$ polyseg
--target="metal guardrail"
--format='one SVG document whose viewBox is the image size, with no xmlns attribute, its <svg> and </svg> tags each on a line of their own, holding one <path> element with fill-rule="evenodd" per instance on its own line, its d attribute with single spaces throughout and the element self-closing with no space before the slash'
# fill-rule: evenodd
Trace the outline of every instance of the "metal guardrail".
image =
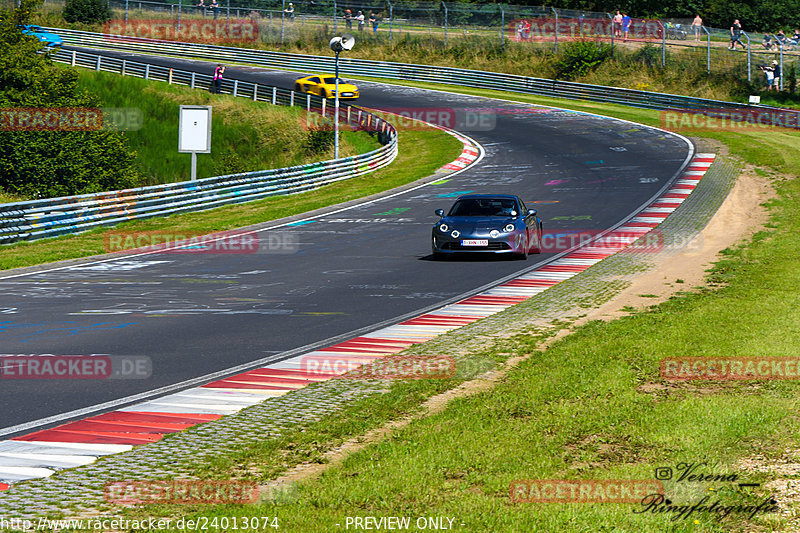
<svg viewBox="0 0 800 533">
<path fill-rule="evenodd" d="M 562 98 L 596 101 L 652 109 L 740 109 L 746 104 L 637 90 L 602 86 L 484 71 L 347 58 L 340 58 L 340 74 L 415 81 L 421 81 Z M 334 57 L 312 56 L 205 44 L 124 37 L 56 28 L 48 28 L 62 37 L 66 45 L 81 46 L 209 60 L 216 62 L 243 63 L 293 71 L 334 72 Z M 765 106 L 746 106 L 750 109 L 778 109 Z"/>
<path fill-rule="evenodd" d="M 388 165 L 397 156 L 397 132 L 391 124 L 380 118 L 356 107 L 345 105 L 340 107 L 340 123 L 377 133 L 386 143 L 381 147 L 365 154 L 293 167 L 214 177 L 199 180 L 143 187 L 109 192 L 0 204 L 0 244 L 58 236 L 116 224 L 126 221 L 207 209 L 254 200 L 276 195 L 293 194 L 361 175 Z M 59 50 L 54 60 L 85 67 L 193 87 L 212 83 L 212 76 L 82 52 Z M 275 87 L 234 80 L 225 80 L 222 92 L 279 105 L 298 105 L 332 119 L 334 110 L 322 98 Z"/>
</svg>

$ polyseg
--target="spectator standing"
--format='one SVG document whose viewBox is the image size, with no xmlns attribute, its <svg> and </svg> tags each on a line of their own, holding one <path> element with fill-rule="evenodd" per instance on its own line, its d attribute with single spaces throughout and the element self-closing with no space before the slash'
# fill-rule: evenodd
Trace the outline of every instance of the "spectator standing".
<svg viewBox="0 0 800 533">
<path fill-rule="evenodd" d="M 358 30 L 362 33 L 364 29 L 365 19 L 364 14 L 359 10 L 357 14 L 356 18 L 358 25 Z"/>
<path fill-rule="evenodd" d="M 208 7 L 213 10 L 214 18 L 214 19 L 218 19 L 219 9 L 220 9 L 217 0 L 212 0 L 210 6 Z"/>
<path fill-rule="evenodd" d="M 213 86 L 212 93 L 221 94 L 221 86 L 224 72 L 226 67 L 222 64 L 218 64 L 214 71 L 213 82 Z"/>
<path fill-rule="evenodd" d="M 623 17 L 619 10 L 618 10 L 613 18 L 613 34 L 617 37 L 621 37 L 621 28 Z"/>
<path fill-rule="evenodd" d="M 369 17 L 369 21 L 373 30 L 373 34 L 377 35 L 378 27 L 379 23 L 377 17 L 374 12 L 371 12 Z"/>
<path fill-rule="evenodd" d="M 691 26 L 694 31 L 695 41 L 700 41 L 700 35 L 703 24 L 702 19 L 698 13 L 693 20 Z"/>
<path fill-rule="evenodd" d="M 524 34 L 524 21 L 520 20 L 517 24 L 516 30 L 517 32 L 517 39 L 518 41 L 522 41 Z"/>
<path fill-rule="evenodd" d="M 780 66 L 776 60 L 772 61 L 773 78 L 774 90 L 776 91 L 780 91 L 780 87 L 781 71 Z"/>
<path fill-rule="evenodd" d="M 525 19 L 524 21 L 523 19 L 523 36 L 525 40 L 529 40 L 531 35 L 531 23 L 529 20 Z"/>
<path fill-rule="evenodd" d="M 767 91 L 771 91 L 772 89 L 774 77 L 774 71 L 772 67 L 767 65 L 761 67 L 761 70 L 765 73 L 766 79 L 766 87 L 765 85 Z"/>
<path fill-rule="evenodd" d="M 352 22 L 353 18 L 352 13 L 350 9 L 345 10 L 344 21 L 345 19 L 347 29 L 352 29 Z"/>
<path fill-rule="evenodd" d="M 742 29 L 739 19 L 735 19 L 730 29 L 730 33 L 731 37 L 730 43 L 729 50 L 735 50 L 737 43 L 741 45 L 744 50 L 747 47 L 740 40 Z"/>
<path fill-rule="evenodd" d="M 294 22 L 294 7 L 292 2 L 290 2 L 287 7 L 284 11 L 285 15 L 289 18 L 290 22 Z"/>
<path fill-rule="evenodd" d="M 623 13 L 622 23 L 623 31 L 623 41 L 626 42 L 629 34 L 629 30 L 632 20 L 626 13 Z"/>
</svg>

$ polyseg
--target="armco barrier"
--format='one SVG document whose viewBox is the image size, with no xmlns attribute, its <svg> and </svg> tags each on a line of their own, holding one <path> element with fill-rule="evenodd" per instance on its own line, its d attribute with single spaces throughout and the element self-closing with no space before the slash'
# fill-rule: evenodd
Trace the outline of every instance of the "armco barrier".
<svg viewBox="0 0 800 533">
<path fill-rule="evenodd" d="M 277 195 L 297 193 L 337 181 L 354 177 L 388 165 L 397 156 L 397 132 L 391 124 L 358 108 L 345 105 L 340 108 L 340 123 L 377 133 L 385 145 L 366 154 L 287 168 L 244 173 L 183 182 L 93 194 L 0 204 L 0 244 L 43 238 L 78 232 L 131 220 L 213 208 Z M 54 59 L 76 65 L 194 87 L 211 85 L 211 76 L 81 52 L 60 50 Z M 332 118 L 334 109 L 319 97 L 278 88 L 234 80 L 225 80 L 223 91 L 237 96 L 284 105 L 298 105 Z"/>
<path fill-rule="evenodd" d="M 340 61 L 340 74 L 430 82 L 563 98 L 596 101 L 652 109 L 728 109 L 741 108 L 744 104 L 676 95 L 521 76 L 501 73 L 433 66 L 356 59 L 343 57 Z M 81 46 L 209 60 L 215 62 L 244 63 L 293 71 L 334 72 L 334 57 L 312 56 L 194 43 L 132 38 L 57 28 L 48 28 L 61 36 L 66 45 Z M 769 106 L 748 106 L 748 108 L 770 110 Z"/>
</svg>

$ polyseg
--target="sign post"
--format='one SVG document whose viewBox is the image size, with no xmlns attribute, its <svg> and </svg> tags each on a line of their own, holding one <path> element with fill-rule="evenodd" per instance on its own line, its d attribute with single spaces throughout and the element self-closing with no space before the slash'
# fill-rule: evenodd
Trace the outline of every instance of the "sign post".
<svg viewBox="0 0 800 533">
<path fill-rule="evenodd" d="M 179 144 L 178 149 L 179 153 L 192 153 L 191 166 L 191 180 L 196 180 L 197 153 L 210 153 L 212 114 L 212 106 L 204 106 L 180 105 L 179 130 Z"/>
</svg>

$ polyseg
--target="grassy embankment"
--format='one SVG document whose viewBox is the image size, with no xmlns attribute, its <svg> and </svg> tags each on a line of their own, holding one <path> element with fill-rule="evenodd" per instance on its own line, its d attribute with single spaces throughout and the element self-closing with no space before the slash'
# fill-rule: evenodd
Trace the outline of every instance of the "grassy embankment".
<svg viewBox="0 0 800 533">
<path fill-rule="evenodd" d="M 333 158 L 332 148 L 322 153 L 305 152 L 307 133 L 302 126 L 303 111 L 296 109 L 271 106 L 225 95 L 219 96 L 183 88 L 105 73 L 99 74 L 81 72 L 82 85 L 101 95 L 105 104 L 111 107 L 139 107 L 143 112 L 144 128 L 129 133 L 131 144 L 139 153 L 137 161 L 144 173 L 161 178 L 188 173 L 190 154 L 177 154 L 178 106 L 182 104 L 213 105 L 212 154 L 198 154 L 198 176 L 216 175 L 234 170 L 274 168 Z M 231 207 L 121 224 L 115 230 L 136 231 L 172 231 L 184 234 L 200 234 L 226 230 L 280 218 L 380 192 L 425 177 L 460 155 L 462 143 L 439 130 L 415 127 L 400 131 L 400 153 L 394 163 L 388 167 L 353 180 L 347 180 L 299 195 L 272 198 Z M 0 246 L 0 269 L 8 269 L 105 253 L 103 236 L 107 228 L 81 234 L 27 243 Z M 342 139 L 341 155 L 367 152 L 380 145 L 364 132 L 346 132 Z"/>
<path fill-rule="evenodd" d="M 612 322 L 590 322 L 541 352 L 538 348 L 549 333 L 533 330 L 509 339 L 499 335 L 493 345 L 470 354 L 478 360 L 529 357 L 493 390 L 455 401 L 443 412 L 414 422 L 379 444 L 371 445 L 317 479 L 293 487 L 279 502 L 239 507 L 206 507 L 197 516 L 278 516 L 282 530 L 295 531 L 334 531 L 342 528 L 348 516 L 443 516 L 455 518 L 454 527 L 464 531 L 731 531 L 779 528 L 784 524 L 774 515 L 733 512 L 727 517 L 697 512 L 687 519 L 672 520 L 674 513 L 643 512 L 640 504 L 588 503 L 510 503 L 510 483 L 522 479 L 652 479 L 655 468 L 671 466 L 676 473 L 678 463 L 707 462 L 701 472 L 736 474 L 740 483 L 765 483 L 776 476 L 743 471 L 736 461 L 758 454 L 773 462 L 795 447 L 800 421 L 796 414 L 800 389 L 796 381 L 666 382 L 659 375 L 659 364 L 664 358 L 686 356 L 796 356 L 800 349 L 800 280 L 796 236 L 800 228 L 799 133 L 747 132 L 706 135 L 727 143 L 732 153 L 772 176 L 779 197 L 770 202 L 771 222 L 747 244 L 728 249 L 709 275 L 709 286 L 693 293 L 684 293 L 652 308 Z M 424 381 L 392 383 L 390 393 L 352 405 L 343 413 L 276 442 L 266 441 L 257 449 L 233 450 L 210 465 L 198 465 L 198 475 L 229 478 L 231 472 L 261 480 L 270 479 L 296 462 L 318 462 L 326 449 L 382 423 L 414 412 L 423 398 L 454 386 L 454 381 Z M 770 497 L 769 488 L 741 488 L 729 482 L 695 485 L 666 484 L 678 504 L 694 504 L 706 495 L 727 505 L 753 505 Z M 654 111 L 560 101 L 560 105 L 658 125 L 659 117 Z M 145 507 L 141 513 L 187 516 L 185 507 Z"/>
<path fill-rule="evenodd" d="M 208 92 L 104 72 L 100 73 L 78 69 L 80 87 L 100 96 L 106 108 L 133 108 L 141 112 L 142 119 L 141 128 L 127 131 L 126 136 L 132 149 L 137 152 L 136 165 L 147 180 L 147 185 L 189 180 L 191 154 L 177 152 L 179 105 L 212 105 L 212 149 L 210 154 L 199 154 L 197 176 L 201 178 L 254 170 L 288 167 L 333 158 L 333 142 L 319 151 L 309 145 L 310 133 L 305 124 L 305 111 L 298 107 L 273 106 L 227 95 L 214 95 Z M 376 139 L 363 132 L 343 131 L 340 150 L 342 157 L 370 151 L 380 146 Z"/>
</svg>

